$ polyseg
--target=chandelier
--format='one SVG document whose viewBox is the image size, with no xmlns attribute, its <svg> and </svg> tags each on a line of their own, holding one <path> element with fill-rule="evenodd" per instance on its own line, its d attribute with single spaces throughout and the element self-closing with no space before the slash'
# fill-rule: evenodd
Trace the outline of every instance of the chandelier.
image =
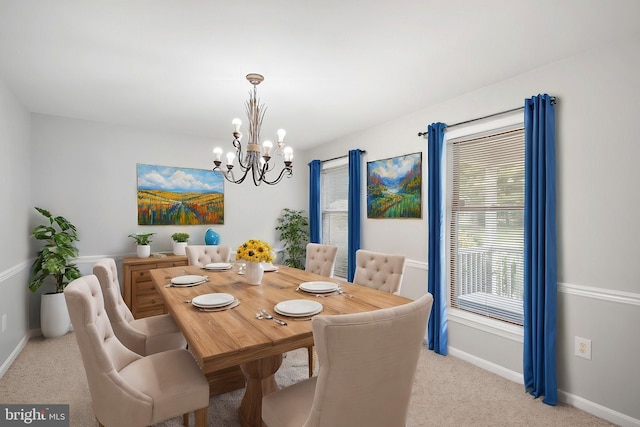
<svg viewBox="0 0 640 427">
<path fill-rule="evenodd" d="M 252 177 L 254 184 L 258 186 L 263 182 L 269 185 L 274 185 L 281 181 L 284 176 L 292 177 L 292 167 L 293 151 L 291 147 L 285 147 L 283 140 L 286 133 L 284 129 L 279 129 L 277 133 L 278 137 L 277 148 L 273 150 L 273 142 L 266 140 L 260 145 L 260 130 L 266 108 L 256 96 L 257 86 L 265 79 L 262 75 L 253 73 L 247 75 L 246 79 L 253 85 L 253 90 L 249 92 L 250 97 L 246 104 L 246 111 L 249 123 L 248 140 L 246 147 L 246 154 L 243 154 L 243 149 L 241 141 L 242 135 L 240 131 L 241 120 L 237 118 L 233 119 L 232 123 L 234 127 L 233 136 L 233 143 L 234 150 L 226 154 L 227 161 L 226 170 L 221 169 L 223 149 L 219 147 L 214 148 L 214 171 L 220 171 L 227 181 L 237 184 L 242 183 L 248 176 Z M 278 175 L 270 181 L 266 174 L 275 170 L 275 158 L 272 163 L 272 154 L 283 158 L 283 166 Z M 242 174 L 236 179 L 233 170 L 236 158 Z"/>
</svg>

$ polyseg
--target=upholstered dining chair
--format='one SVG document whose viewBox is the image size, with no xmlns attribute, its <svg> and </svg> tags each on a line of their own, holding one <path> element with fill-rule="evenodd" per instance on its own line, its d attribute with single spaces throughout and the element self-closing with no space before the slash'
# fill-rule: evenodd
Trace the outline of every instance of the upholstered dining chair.
<svg viewBox="0 0 640 427">
<path fill-rule="evenodd" d="M 105 308 L 110 320 L 112 328 L 119 341 L 131 350 L 142 356 L 173 349 L 185 349 L 187 344 L 185 339 L 170 314 L 164 314 L 138 319 L 134 319 L 131 311 L 122 298 L 115 261 L 111 258 L 104 258 L 94 263 L 93 274 L 97 277 L 102 291 Z"/>
<path fill-rule="evenodd" d="M 400 306 L 368 312 L 330 316 L 320 315 L 311 321 L 320 367 L 317 377 L 305 380 L 267 395 L 262 399 L 262 421 L 269 427 L 346 427 L 361 426 L 374 427 L 405 426 L 412 387 L 433 300 L 432 295 L 428 293 L 419 299 Z"/>
<path fill-rule="evenodd" d="M 395 294 L 399 294 L 404 271 L 405 259 L 404 255 L 387 254 L 360 249 L 356 251 L 356 267 L 353 282 L 364 286 Z"/>
<path fill-rule="evenodd" d="M 210 263 L 223 262 L 229 262 L 231 253 L 231 250 L 229 246 L 219 245 L 188 245 L 185 250 L 189 265 L 194 265 L 202 267 Z"/>
<path fill-rule="evenodd" d="M 101 426 L 149 426 L 182 414 L 184 424 L 188 426 L 188 412 L 195 411 L 196 426 L 206 426 L 209 401 L 209 384 L 190 352 L 183 349 L 175 349 L 143 357 L 124 346 L 115 335 L 105 309 L 100 285 L 95 275 L 87 275 L 74 280 L 63 291 L 86 373 L 94 414 Z"/>
<path fill-rule="evenodd" d="M 305 270 L 314 273 L 330 278 L 333 277 L 334 270 L 338 247 L 337 246 L 312 243 L 308 243 L 306 247 L 306 251 Z"/>
<path fill-rule="evenodd" d="M 327 245 L 315 243 L 307 243 L 306 250 L 305 271 L 307 271 L 327 277 L 332 278 L 333 276 L 338 247 L 333 245 Z M 314 353 L 313 346 L 308 346 L 308 357 L 309 377 L 313 377 L 314 367 Z"/>
</svg>

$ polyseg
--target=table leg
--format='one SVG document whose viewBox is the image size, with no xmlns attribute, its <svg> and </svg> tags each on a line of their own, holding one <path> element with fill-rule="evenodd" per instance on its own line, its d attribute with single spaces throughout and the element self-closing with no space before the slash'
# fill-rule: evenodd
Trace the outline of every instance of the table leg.
<svg viewBox="0 0 640 427">
<path fill-rule="evenodd" d="M 235 390 L 240 389 L 245 387 L 245 376 L 240 367 L 238 365 L 233 367 L 205 374 L 206 375 L 210 388 L 210 397 L 211 397 Z"/>
<path fill-rule="evenodd" d="M 261 415 L 262 407 L 262 397 L 267 395 L 279 389 L 275 379 L 275 374 L 281 365 L 283 359 L 282 355 L 268 357 L 241 365 L 241 368 L 246 378 L 246 390 L 238 412 L 239 414 L 240 424 L 244 427 L 253 427 L 264 426 Z"/>
</svg>

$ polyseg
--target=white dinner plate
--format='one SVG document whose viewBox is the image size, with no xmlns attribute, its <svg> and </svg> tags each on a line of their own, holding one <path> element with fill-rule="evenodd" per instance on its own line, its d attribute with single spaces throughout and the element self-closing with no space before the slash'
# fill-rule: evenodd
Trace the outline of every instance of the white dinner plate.
<svg viewBox="0 0 640 427">
<path fill-rule="evenodd" d="M 263 268 L 264 272 L 273 272 L 278 271 L 279 268 L 278 267 L 271 264 L 263 264 Z"/>
<path fill-rule="evenodd" d="M 204 266 L 205 269 L 210 270 L 224 270 L 232 268 L 230 263 L 209 263 Z"/>
<path fill-rule="evenodd" d="M 199 285 L 207 282 L 207 280 L 203 280 L 201 281 L 192 283 L 182 284 L 170 284 L 171 287 L 175 287 L 179 288 L 186 287 L 191 287 Z M 169 287 L 168 285 L 167 287 Z"/>
<path fill-rule="evenodd" d="M 222 307 L 226 305 L 230 304 L 236 300 L 231 294 L 225 293 L 211 293 L 209 294 L 205 294 L 194 297 L 191 302 L 195 306 L 201 308 L 211 308 Z"/>
<path fill-rule="evenodd" d="M 321 312 L 323 310 L 323 306 L 320 302 L 302 299 L 297 300 L 290 300 L 281 302 L 275 305 L 274 310 L 279 314 L 292 317 L 302 317 L 314 315 Z"/>
<path fill-rule="evenodd" d="M 322 281 L 315 281 L 311 282 L 305 282 L 300 284 L 299 287 L 302 291 L 313 293 L 327 293 L 334 292 L 338 290 L 338 284 L 332 282 Z"/>
<path fill-rule="evenodd" d="M 179 276 L 171 279 L 171 283 L 175 285 L 188 285 L 192 284 L 201 283 L 207 280 L 207 276 L 193 275 L 182 275 L 184 276 Z"/>
</svg>

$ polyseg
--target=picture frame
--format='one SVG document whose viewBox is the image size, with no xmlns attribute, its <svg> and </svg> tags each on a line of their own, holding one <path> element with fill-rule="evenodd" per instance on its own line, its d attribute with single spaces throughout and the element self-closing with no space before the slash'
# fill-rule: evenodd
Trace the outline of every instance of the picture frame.
<svg viewBox="0 0 640 427">
<path fill-rule="evenodd" d="M 416 219 L 422 218 L 422 152 L 418 152 L 395 157 L 367 162 L 367 218 L 378 219 L 403 218 Z"/>
<path fill-rule="evenodd" d="M 211 224 L 224 224 L 224 179 L 220 173 L 209 170 L 142 164 L 137 164 L 137 213 L 139 225 L 188 225 Z"/>
</svg>

